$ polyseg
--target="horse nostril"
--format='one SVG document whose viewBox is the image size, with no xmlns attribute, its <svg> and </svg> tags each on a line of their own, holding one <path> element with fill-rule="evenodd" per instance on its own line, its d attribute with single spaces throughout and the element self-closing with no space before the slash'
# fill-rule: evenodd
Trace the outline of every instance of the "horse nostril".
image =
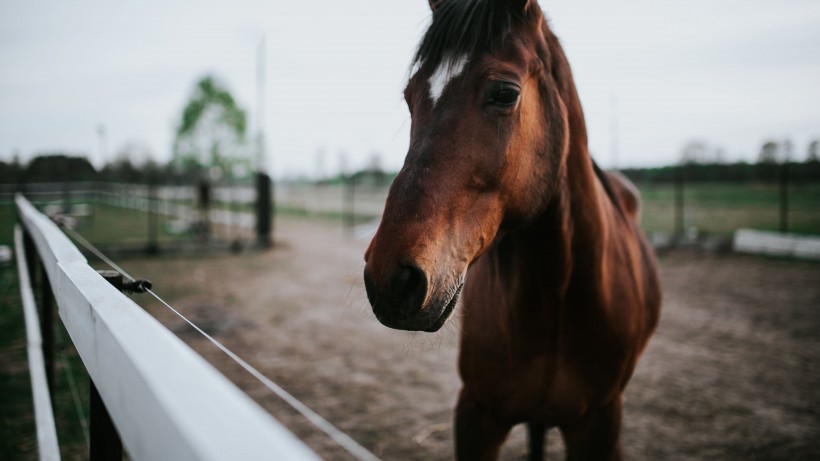
<svg viewBox="0 0 820 461">
<path fill-rule="evenodd" d="M 385 279 L 381 279 L 366 267 L 363 275 L 366 292 L 374 314 L 380 322 L 393 328 L 406 329 L 412 329 L 413 319 L 419 315 L 427 294 L 428 281 L 425 273 L 415 266 L 402 264 L 395 267 Z"/>
<path fill-rule="evenodd" d="M 404 314 L 413 314 L 421 309 L 423 303 L 426 296 L 427 286 L 427 282 L 425 274 L 419 268 L 409 265 L 400 265 L 395 271 L 392 278 L 391 291 L 395 294 L 397 302 L 397 306 Z"/>
</svg>

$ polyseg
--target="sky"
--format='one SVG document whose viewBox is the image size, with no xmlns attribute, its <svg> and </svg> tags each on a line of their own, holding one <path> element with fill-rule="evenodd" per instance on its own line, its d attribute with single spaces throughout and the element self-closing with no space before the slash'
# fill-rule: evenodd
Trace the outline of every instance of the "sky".
<svg viewBox="0 0 820 461">
<path fill-rule="evenodd" d="M 0 4 L 0 160 L 9 161 L 17 154 L 24 161 L 44 152 L 62 152 L 88 156 L 96 166 L 113 159 L 128 145 L 140 145 L 139 156 L 169 161 L 176 127 L 196 81 L 204 75 L 216 75 L 248 113 L 253 131 L 264 121 L 267 168 L 276 176 L 323 175 L 366 166 L 377 156 L 385 169 L 400 169 L 409 142 L 409 115 L 401 94 L 407 79 L 411 58 L 431 16 L 426 0 L 198 1 L 141 0 L 68 2 L 52 0 L 3 0 Z M 677 162 L 685 144 L 695 139 L 723 152 L 724 159 L 754 161 L 764 141 L 791 139 L 797 160 L 804 158 L 807 143 L 820 135 L 820 2 L 813 0 L 627 0 L 541 0 L 541 4 L 568 55 L 585 112 L 593 155 L 605 167 L 658 166 Z M 257 51 L 264 36 L 266 60 L 264 118 L 257 116 Z"/>
</svg>

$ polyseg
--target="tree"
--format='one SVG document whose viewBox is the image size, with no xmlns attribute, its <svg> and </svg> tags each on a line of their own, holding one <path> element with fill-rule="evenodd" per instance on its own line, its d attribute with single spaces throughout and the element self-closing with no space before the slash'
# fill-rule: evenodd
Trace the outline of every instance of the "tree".
<svg viewBox="0 0 820 461">
<path fill-rule="evenodd" d="M 767 141 L 761 146 L 761 150 L 758 157 L 758 163 L 763 164 L 773 164 L 778 163 L 779 157 L 779 146 L 777 142 L 771 141 Z"/>
<path fill-rule="evenodd" d="M 685 144 L 681 152 L 680 164 L 685 165 L 700 165 L 721 164 L 726 163 L 726 154 L 724 148 L 717 146 L 710 146 L 707 142 L 700 140 L 691 140 Z"/>
<path fill-rule="evenodd" d="M 20 161 L 19 154 L 15 153 L 11 163 L 6 163 L 0 160 L 0 183 L 5 183 L 9 184 L 22 182 L 25 170 Z"/>
<path fill-rule="evenodd" d="M 816 162 L 820 161 L 820 140 L 815 139 L 810 142 L 807 149 L 806 162 Z"/>
<path fill-rule="evenodd" d="M 793 151 L 793 145 L 790 139 L 785 139 L 781 144 L 781 158 L 782 162 L 787 163 L 792 161 Z"/>
<path fill-rule="evenodd" d="M 85 156 L 71 156 L 59 153 L 42 155 L 35 157 L 28 165 L 26 169 L 25 176 L 27 182 L 51 182 L 74 181 L 92 181 L 97 179 L 97 172 Z"/>
<path fill-rule="evenodd" d="M 249 167 L 251 163 L 245 138 L 247 123 L 245 111 L 239 107 L 230 92 L 210 75 L 199 80 L 191 97 L 183 111 L 174 142 L 174 163 L 178 171 L 183 172 L 197 171 L 201 173 L 207 171 L 213 177 L 219 177 L 232 174 L 243 169 L 236 165 L 244 165 Z"/>
<path fill-rule="evenodd" d="M 707 161 L 708 152 L 708 148 L 705 142 L 697 140 L 687 142 L 681 153 L 680 161 L 682 165 L 688 165 L 704 163 Z"/>
<path fill-rule="evenodd" d="M 122 145 L 118 150 L 113 161 L 106 164 L 102 171 L 102 175 L 106 180 L 136 183 L 155 181 L 159 180 L 159 175 L 155 173 L 160 169 L 154 160 L 154 154 L 147 146 L 140 142 L 132 140 Z"/>
</svg>

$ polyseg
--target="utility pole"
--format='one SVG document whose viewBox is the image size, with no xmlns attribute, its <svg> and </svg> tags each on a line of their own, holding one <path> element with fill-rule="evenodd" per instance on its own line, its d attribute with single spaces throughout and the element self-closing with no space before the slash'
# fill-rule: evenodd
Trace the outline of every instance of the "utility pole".
<svg viewBox="0 0 820 461">
<path fill-rule="evenodd" d="M 265 90 L 266 68 L 266 36 L 264 32 L 257 47 L 257 60 L 256 91 L 257 95 L 256 114 L 256 158 L 255 160 L 257 171 L 267 173 L 265 141 L 264 129 L 265 123 Z"/>
<path fill-rule="evenodd" d="M 99 148 L 98 161 L 96 167 L 101 168 L 105 165 L 106 149 L 106 128 L 104 124 L 100 123 L 97 127 L 96 131 L 99 139 Z"/>
<path fill-rule="evenodd" d="M 619 150 L 618 127 L 617 104 L 617 97 L 613 94 L 610 98 L 610 110 L 611 114 L 610 127 L 610 133 L 611 153 L 612 169 L 617 170 L 619 165 Z"/>
<path fill-rule="evenodd" d="M 264 132 L 265 120 L 264 114 L 265 96 L 266 61 L 266 37 L 264 33 L 257 48 L 257 111 L 256 156 L 256 189 L 257 193 L 256 208 L 256 223 L 257 245 L 264 248 L 272 246 L 274 201 L 273 196 L 273 183 L 271 178 L 268 174 L 268 167 L 266 159 L 265 138 Z"/>
</svg>

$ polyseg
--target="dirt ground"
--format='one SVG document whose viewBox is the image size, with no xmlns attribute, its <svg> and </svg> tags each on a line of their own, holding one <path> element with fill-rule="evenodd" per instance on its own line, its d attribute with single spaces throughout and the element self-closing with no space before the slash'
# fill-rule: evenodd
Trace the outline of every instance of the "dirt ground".
<svg viewBox="0 0 820 461">
<path fill-rule="evenodd" d="M 122 265 L 134 275 L 154 280 L 155 291 L 279 384 L 384 460 L 452 460 L 452 411 L 460 384 L 456 371 L 457 329 L 453 322 L 438 333 L 404 333 L 385 328 L 371 315 L 361 280 L 365 242 L 346 235 L 338 222 L 289 218 L 277 220 L 277 248 L 269 252 L 182 259 L 131 260 Z M 746 256 L 676 252 L 660 256 L 665 293 L 662 321 L 627 390 L 623 442 L 628 460 L 820 459 L 820 264 Z M 327 460 L 353 459 L 156 302 L 140 294 L 137 300 L 233 380 Z M 502 453 L 503 460 L 525 459 L 525 428 L 519 427 L 512 432 Z M 560 436 L 553 430 L 547 439 L 550 459 L 563 459 Z"/>
</svg>

